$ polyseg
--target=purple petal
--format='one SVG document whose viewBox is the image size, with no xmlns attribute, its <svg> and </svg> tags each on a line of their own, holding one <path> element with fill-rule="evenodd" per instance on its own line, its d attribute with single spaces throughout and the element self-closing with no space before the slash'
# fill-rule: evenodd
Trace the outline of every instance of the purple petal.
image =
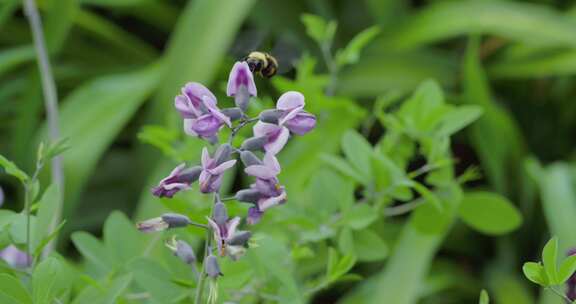
<svg viewBox="0 0 576 304">
<path fill-rule="evenodd" d="M 201 157 L 202 168 L 208 168 L 210 167 L 212 163 L 212 158 L 211 160 L 210 155 L 207 148 L 205 147 L 203 147 Z"/>
<path fill-rule="evenodd" d="M 213 105 L 209 105 L 208 109 L 212 115 L 220 120 L 230 127 L 232 126 L 230 118 L 223 113 L 217 108 L 215 104 Z"/>
<path fill-rule="evenodd" d="M 284 125 L 285 122 L 292 119 L 297 115 L 302 112 L 303 106 L 299 107 L 297 107 L 293 109 L 289 110 L 286 111 L 284 115 L 279 121 L 279 125 Z"/>
<path fill-rule="evenodd" d="M 299 135 L 303 135 L 309 132 L 315 127 L 316 123 L 316 117 L 310 113 L 304 112 L 300 112 L 293 118 L 285 122 L 284 125 L 286 127 L 293 133 Z"/>
<path fill-rule="evenodd" d="M 274 155 L 279 153 L 285 145 L 287 142 L 289 137 L 289 133 L 290 133 L 288 129 L 282 126 L 281 130 L 270 139 L 269 143 L 264 146 L 265 151 Z"/>
<path fill-rule="evenodd" d="M 283 192 L 278 196 L 272 197 L 259 201 L 258 204 L 259 210 L 264 211 L 272 207 L 285 202 L 287 196 L 285 191 L 281 191 Z"/>
<path fill-rule="evenodd" d="M 253 130 L 253 132 L 255 137 L 267 136 L 270 134 L 272 134 L 280 129 L 280 127 L 274 124 L 266 123 L 259 121 L 254 125 Z"/>
<path fill-rule="evenodd" d="M 217 224 L 217 223 L 212 220 L 211 218 L 207 217 L 208 223 L 211 228 L 213 232 L 214 238 L 218 247 L 218 252 L 222 253 L 223 251 L 223 245 L 224 241 L 222 238 L 222 232 L 220 228 Z"/>
<path fill-rule="evenodd" d="M 212 169 L 207 170 L 212 174 L 215 175 L 223 174 L 224 171 L 234 166 L 236 162 L 236 160 L 230 160 L 223 163 Z"/>
<path fill-rule="evenodd" d="M 15 245 L 10 245 L 1 250 L 0 251 L 0 259 L 4 260 L 7 264 L 15 268 L 25 268 L 30 266 L 32 260 L 30 256 L 27 255 L 25 251 L 19 250 Z"/>
<path fill-rule="evenodd" d="M 280 110 L 291 110 L 298 107 L 304 107 L 305 103 L 304 98 L 305 100 L 304 95 L 298 92 L 294 91 L 290 91 L 281 95 L 277 103 L 276 108 Z"/>
<path fill-rule="evenodd" d="M 198 135 L 192 128 L 193 122 L 197 119 L 184 119 L 184 122 L 183 127 L 186 134 L 192 136 L 197 137 Z"/>
<path fill-rule="evenodd" d="M 193 119 L 190 125 L 190 129 L 194 132 L 202 137 L 208 138 L 213 136 L 217 134 L 224 122 L 217 117 L 211 114 L 207 114 L 202 116 L 197 119 Z"/>
<path fill-rule="evenodd" d="M 177 95 L 175 98 L 174 104 L 176 109 L 181 115 L 184 118 L 196 118 L 200 113 L 197 109 L 193 107 L 189 99 L 184 95 Z"/>
<path fill-rule="evenodd" d="M 259 211 L 257 207 L 251 207 L 248 211 L 247 222 L 248 224 L 253 225 L 259 222 L 262 216 L 263 212 Z"/>
<path fill-rule="evenodd" d="M 280 195 L 282 188 L 279 186 L 278 181 L 276 178 L 268 179 L 263 179 L 257 178 L 255 183 L 252 186 L 253 189 L 258 190 L 259 193 L 264 197 L 272 197 Z"/>
<path fill-rule="evenodd" d="M 244 170 L 246 174 L 259 178 L 264 179 L 268 179 L 272 178 L 276 176 L 275 172 L 268 167 L 263 165 L 254 165 L 248 167 Z"/>
<path fill-rule="evenodd" d="M 219 189 L 221 185 L 222 179 L 222 175 L 212 175 L 206 171 L 203 171 L 203 173 L 206 172 L 206 177 L 204 181 L 199 183 L 201 193 L 208 193 L 217 192 Z"/>
<path fill-rule="evenodd" d="M 227 96 L 235 96 L 238 92 L 240 87 L 243 86 L 247 88 L 248 93 L 252 96 L 257 96 L 257 90 L 254 82 L 253 75 L 249 68 L 248 64 L 245 62 L 236 62 L 233 67 L 230 73 L 228 82 L 227 87 Z"/>
<path fill-rule="evenodd" d="M 226 224 L 227 228 L 227 238 L 228 238 L 232 237 L 235 233 L 237 228 L 240 223 L 240 217 L 235 217 L 232 219 Z"/>
<path fill-rule="evenodd" d="M 266 153 L 263 159 L 263 164 L 275 172 L 275 175 L 277 175 L 281 172 L 281 168 L 279 163 L 277 159 L 274 154 L 272 154 Z"/>
<path fill-rule="evenodd" d="M 203 85 L 195 82 L 191 82 L 186 84 L 181 90 L 184 95 L 188 97 L 193 107 L 204 113 L 206 111 L 202 111 L 204 107 L 203 102 L 203 97 L 207 95 L 210 99 L 215 101 L 216 99 L 215 95 L 207 88 Z"/>
</svg>

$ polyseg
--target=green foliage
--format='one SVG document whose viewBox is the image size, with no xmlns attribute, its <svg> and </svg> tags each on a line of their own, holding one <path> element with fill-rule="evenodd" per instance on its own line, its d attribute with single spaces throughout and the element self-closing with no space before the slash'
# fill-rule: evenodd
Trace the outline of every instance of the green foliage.
<svg viewBox="0 0 576 304">
<path fill-rule="evenodd" d="M 488 293 L 483 289 L 480 294 L 479 303 L 480 304 L 488 304 L 490 303 L 490 299 Z"/>
<path fill-rule="evenodd" d="M 576 271 L 576 255 L 569 256 L 559 263 L 558 258 L 558 237 L 554 237 L 545 244 L 542 253 L 542 263 L 529 262 L 525 262 L 522 269 L 526 278 L 535 283 L 544 287 L 549 287 L 564 284 Z"/>
<path fill-rule="evenodd" d="M 518 228 L 522 222 L 522 217 L 519 211 L 504 197 L 494 193 L 482 192 L 470 192 L 464 194 L 462 201 L 460 205 L 459 214 L 462 220 L 471 227 L 483 233 L 491 235 L 499 235 L 508 233 Z"/>
</svg>

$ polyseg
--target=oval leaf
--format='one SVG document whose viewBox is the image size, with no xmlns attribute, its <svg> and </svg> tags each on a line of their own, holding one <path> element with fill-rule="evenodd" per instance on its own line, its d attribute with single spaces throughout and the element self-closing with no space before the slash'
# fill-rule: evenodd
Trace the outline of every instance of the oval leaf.
<svg viewBox="0 0 576 304">
<path fill-rule="evenodd" d="M 500 235 L 508 233 L 514 230 L 520 226 L 522 222 L 522 217 L 519 211 L 504 197 L 495 193 L 485 192 L 471 192 L 464 195 L 459 211 L 460 216 L 465 223 L 479 232 L 490 235 Z"/>
</svg>

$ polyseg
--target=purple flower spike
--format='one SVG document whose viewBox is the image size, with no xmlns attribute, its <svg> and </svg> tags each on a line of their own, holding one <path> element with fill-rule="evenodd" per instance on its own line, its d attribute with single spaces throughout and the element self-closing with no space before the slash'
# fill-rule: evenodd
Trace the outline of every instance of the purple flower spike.
<svg viewBox="0 0 576 304">
<path fill-rule="evenodd" d="M 267 153 L 276 154 L 280 152 L 287 142 L 289 137 L 289 130 L 285 127 L 273 124 L 266 123 L 258 121 L 253 128 L 254 136 L 257 137 L 266 137 L 266 142 L 264 145 L 264 149 Z"/>
<path fill-rule="evenodd" d="M 567 287 L 566 296 L 572 301 L 576 300 L 576 273 L 573 273 L 566 283 Z M 572 249 L 568 251 L 568 256 L 576 255 L 576 248 L 572 248 Z"/>
<path fill-rule="evenodd" d="M 16 268 L 25 268 L 30 266 L 32 261 L 31 257 L 27 255 L 25 251 L 19 250 L 15 245 L 10 245 L 1 250 L 0 251 L 0 259 L 4 260 L 9 266 Z"/>
<path fill-rule="evenodd" d="M 181 164 L 174 169 L 167 177 L 161 180 L 158 186 L 153 188 L 152 192 L 154 196 L 161 197 L 165 197 L 172 198 L 176 193 L 180 191 L 189 189 L 191 184 L 199 178 L 201 170 L 202 169 L 198 166 L 187 169 L 185 169 L 185 164 Z"/>
<path fill-rule="evenodd" d="M 245 111 L 247 108 L 249 100 L 251 96 L 257 96 L 257 90 L 254 82 L 253 75 L 249 68 L 248 64 L 245 62 L 236 62 L 233 67 L 230 73 L 227 88 L 227 96 L 231 97 L 234 96 L 236 106 Z"/>
<path fill-rule="evenodd" d="M 280 96 L 276 108 L 278 110 L 283 112 L 279 120 L 279 125 L 287 127 L 292 133 L 299 135 L 304 135 L 313 129 L 316 124 L 316 117 L 313 115 L 303 110 L 305 104 L 304 97 L 301 93 L 293 91 L 289 91 Z"/>
<path fill-rule="evenodd" d="M 203 148 L 202 153 L 202 171 L 199 178 L 200 190 L 201 192 L 206 193 L 217 192 L 221 186 L 222 176 L 225 171 L 235 165 L 236 160 L 228 160 L 230 151 L 223 153 L 224 149 L 230 149 L 230 145 L 222 145 L 217 150 L 214 158 L 211 158 L 206 147 Z M 223 154 L 229 154 L 223 157 L 219 157 Z"/>
<path fill-rule="evenodd" d="M 249 225 L 253 225 L 257 224 L 260 220 L 263 214 L 263 212 L 259 211 L 258 207 L 251 207 L 248 211 L 247 222 Z"/>
</svg>

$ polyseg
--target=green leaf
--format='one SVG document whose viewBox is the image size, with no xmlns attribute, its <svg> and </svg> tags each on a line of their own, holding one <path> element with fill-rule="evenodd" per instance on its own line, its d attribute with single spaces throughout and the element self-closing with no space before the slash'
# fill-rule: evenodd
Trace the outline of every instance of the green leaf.
<svg viewBox="0 0 576 304">
<path fill-rule="evenodd" d="M 551 285 L 555 285 L 559 284 L 558 277 L 558 269 L 557 271 L 558 265 L 557 261 L 558 245 L 558 237 L 554 237 L 549 240 L 545 246 L 542 252 L 542 261 L 544 265 L 544 269 Z"/>
<path fill-rule="evenodd" d="M 576 271 L 576 255 L 571 255 L 571 256 L 565 259 L 561 264 L 558 273 L 558 283 L 561 284 L 565 283 Z"/>
<path fill-rule="evenodd" d="M 474 105 L 463 105 L 465 106 L 460 106 L 450 111 L 444 115 L 436 132 L 440 135 L 445 136 L 450 136 L 454 134 L 470 124 L 479 118 L 483 112 L 481 107 Z"/>
<path fill-rule="evenodd" d="M 18 168 L 15 164 L 4 157 L 4 156 L 0 155 L 0 167 L 3 167 L 6 173 L 15 177 L 20 180 L 23 184 L 27 182 L 29 178 L 27 174 L 23 171 Z"/>
<path fill-rule="evenodd" d="M 33 302 L 36 304 L 52 304 L 59 293 L 68 287 L 63 279 L 63 265 L 57 258 L 49 257 L 36 266 L 33 273 L 32 278 Z"/>
<path fill-rule="evenodd" d="M 57 226 L 56 226 L 54 230 L 41 240 L 34 250 L 33 255 L 35 259 L 39 258 L 42 252 L 46 245 L 48 245 L 51 241 L 55 239 L 60 231 L 64 226 L 66 223 L 65 219 Z"/>
<path fill-rule="evenodd" d="M 145 258 L 137 258 L 127 265 L 128 267 L 134 275 L 134 279 L 139 286 L 149 292 L 153 299 L 162 303 L 174 303 L 180 301 L 186 294 L 186 290 L 172 282 L 170 275 L 164 267 L 153 260 Z"/>
<path fill-rule="evenodd" d="M 328 22 L 322 18 L 322 17 L 310 14 L 304 14 L 300 17 L 305 26 L 307 34 L 312 38 L 320 45 L 325 45 L 331 42 L 334 36 L 336 29 L 336 23 L 332 21 Z"/>
<path fill-rule="evenodd" d="M 342 174 L 346 176 L 351 178 L 357 182 L 361 184 L 365 184 L 368 182 L 362 174 L 361 174 L 345 160 L 339 157 L 329 154 L 321 154 L 320 159 Z"/>
<path fill-rule="evenodd" d="M 364 30 L 359 33 L 347 44 L 345 48 L 338 51 L 336 55 L 336 61 L 338 65 L 342 66 L 348 64 L 352 64 L 356 63 L 359 59 L 360 53 L 366 45 L 370 42 L 380 33 L 380 29 L 376 26 L 372 26 Z"/>
<path fill-rule="evenodd" d="M 480 294 L 479 303 L 480 304 L 489 304 L 490 301 L 489 296 L 486 290 L 483 289 Z"/>
<path fill-rule="evenodd" d="M 526 3 L 497 1 L 471 1 L 458 1 L 440 2 L 426 7 L 409 19 L 404 26 L 395 29 L 392 37 L 387 37 L 386 43 L 395 47 L 404 49 L 413 48 L 436 41 L 446 39 L 460 35 L 485 33 L 503 37 L 530 45 L 547 46 L 559 46 L 572 47 L 576 46 L 576 34 L 572 30 L 575 22 L 569 18 L 558 13 L 545 6 Z"/>
<path fill-rule="evenodd" d="M 0 302 L 6 304 L 31 304 L 33 303 L 30 295 L 23 284 L 17 279 L 5 273 L 0 273 Z"/>
<path fill-rule="evenodd" d="M 78 197 L 88 177 L 104 152 L 120 131 L 128 122 L 132 116 L 146 99 L 155 87 L 160 78 L 160 67 L 156 65 L 130 74 L 106 76 L 90 82 L 81 86 L 69 95 L 62 102 L 61 117 L 62 138 L 69 138 L 69 144 L 74 148 L 67 152 L 66 157 L 63 158 L 66 181 L 65 213 L 69 214 L 76 205 Z"/>
<path fill-rule="evenodd" d="M 50 235 L 51 231 L 52 222 L 56 214 L 58 206 L 60 206 L 59 201 L 61 198 L 58 189 L 56 185 L 52 184 L 46 189 L 39 202 L 38 201 L 39 208 L 36 214 L 37 218 L 36 224 L 33 236 L 32 248 L 36 248 L 43 238 L 44 239 L 49 233 Z"/>
<path fill-rule="evenodd" d="M 27 45 L 10 48 L 7 48 L 0 52 L 0 75 L 4 74 L 34 59 L 35 53 L 33 47 Z"/>
<path fill-rule="evenodd" d="M 10 226 L 10 234 L 12 241 L 16 244 L 27 244 L 27 215 L 24 213 L 18 213 L 13 217 L 12 222 Z M 36 216 L 32 215 L 30 217 L 30 236 L 32 237 L 35 230 L 36 222 Z"/>
<path fill-rule="evenodd" d="M 118 299 L 122 293 L 127 289 L 129 285 L 132 281 L 132 274 L 126 274 L 113 280 L 107 285 L 103 288 L 98 288 L 95 286 L 90 285 L 84 288 L 80 294 L 76 297 L 72 303 L 75 304 L 91 303 L 94 304 L 113 304 L 118 303 Z"/>
<path fill-rule="evenodd" d="M 327 269 L 326 276 L 328 283 L 334 282 L 347 273 L 354 265 L 356 261 L 355 256 L 347 254 L 338 259 L 337 251 L 330 247 L 328 253 L 328 264 Z"/>
<path fill-rule="evenodd" d="M 440 211 L 442 211 L 443 207 L 441 202 L 439 198 L 431 191 L 428 188 L 421 184 L 417 182 L 413 181 L 409 181 L 407 184 L 422 196 L 427 202 Z"/>
<path fill-rule="evenodd" d="M 532 262 L 526 262 L 528 263 L 524 263 L 522 270 L 527 279 L 535 283 L 545 287 L 549 285 L 549 283 L 543 266 L 538 263 Z"/>
<path fill-rule="evenodd" d="M 349 163 L 353 165 L 356 170 L 363 178 L 365 184 L 371 180 L 372 174 L 372 159 L 373 149 L 369 142 L 357 132 L 353 130 L 348 130 L 343 136 L 341 143 L 341 147 Z"/>
<path fill-rule="evenodd" d="M 74 232 L 71 237 L 72 241 L 78 250 L 82 255 L 85 259 L 92 263 L 103 273 L 108 273 L 112 268 L 112 264 L 111 259 L 108 253 L 103 245 L 100 241 L 90 234 L 85 232 Z"/>
<path fill-rule="evenodd" d="M 368 229 L 364 229 L 353 232 L 353 242 L 355 251 L 355 255 L 359 261 L 366 262 L 370 262 L 379 261 L 385 259 L 388 255 L 389 250 L 387 245 L 381 237 L 373 231 Z"/>
<path fill-rule="evenodd" d="M 145 246 L 145 240 L 140 232 L 139 233 L 132 222 L 122 213 L 118 211 L 114 211 L 107 219 L 104 225 L 104 241 L 106 249 L 116 264 L 123 265 L 127 263 L 132 259 L 141 255 Z"/>
<path fill-rule="evenodd" d="M 522 222 L 522 216 L 512 203 L 502 196 L 494 193 L 486 192 L 469 192 L 464 195 L 459 211 L 459 214 L 463 221 L 471 227 L 480 232 L 491 235 L 500 235 L 508 233 L 518 228 Z"/>
<path fill-rule="evenodd" d="M 378 219 L 378 215 L 374 208 L 369 205 L 365 203 L 354 204 L 349 210 L 343 212 L 341 222 L 342 224 L 355 230 L 359 230 L 364 228 L 368 226 Z"/>
</svg>

